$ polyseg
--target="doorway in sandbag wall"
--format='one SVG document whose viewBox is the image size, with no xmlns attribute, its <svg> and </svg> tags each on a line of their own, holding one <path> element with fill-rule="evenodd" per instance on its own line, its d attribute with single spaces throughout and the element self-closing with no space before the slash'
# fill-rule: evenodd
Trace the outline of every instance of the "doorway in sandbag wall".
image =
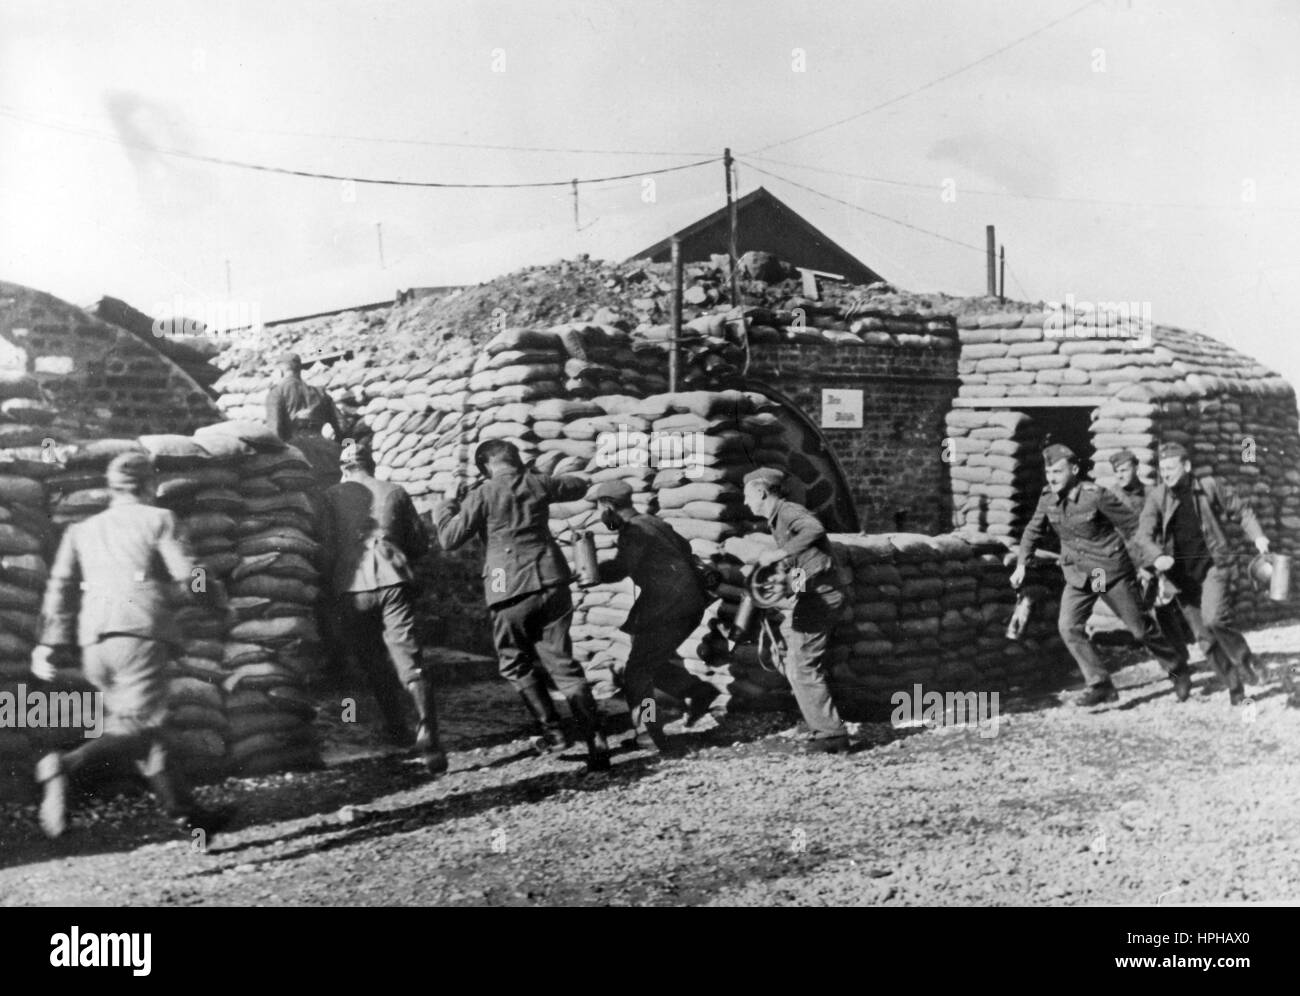
<svg viewBox="0 0 1300 996">
<path fill-rule="evenodd" d="M 1027 407 L 1020 410 L 1029 420 L 1022 435 L 1028 445 L 1022 471 L 1017 477 L 1017 506 L 1026 511 L 1023 522 L 1019 524 L 1021 531 L 1032 515 L 1046 480 L 1042 451 L 1046 445 L 1059 443 L 1067 446 L 1079 457 L 1081 475 L 1091 479 L 1093 448 L 1090 429 L 1095 407 L 1053 405 L 1040 407 Z M 1060 550 L 1053 536 L 1048 548 Z"/>
</svg>

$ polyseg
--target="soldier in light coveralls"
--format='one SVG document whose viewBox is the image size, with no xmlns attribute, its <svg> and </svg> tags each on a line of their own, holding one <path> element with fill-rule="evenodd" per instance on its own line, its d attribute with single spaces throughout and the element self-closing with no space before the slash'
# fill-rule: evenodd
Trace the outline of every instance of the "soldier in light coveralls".
<svg viewBox="0 0 1300 996">
<path fill-rule="evenodd" d="M 66 797 L 69 776 L 125 757 L 135 761 L 163 809 L 182 831 L 198 828 L 214 834 L 225 822 L 230 813 L 204 810 L 196 804 L 169 760 L 163 736 L 167 689 L 164 668 L 180 639 L 173 617 L 177 600 L 193 601 L 201 591 L 220 601 L 224 593 L 219 581 L 208 579 L 198 587 L 194 562 L 178 537 L 172 512 L 152 505 L 156 479 L 152 461 L 142 453 L 117 455 L 107 468 L 107 484 L 113 495 L 108 509 L 67 529 L 51 569 L 42 610 L 41 641 L 32 653 L 32 673 L 46 681 L 56 674 L 52 657 L 57 649 L 80 645 L 85 677 L 103 693 L 106 716 L 103 735 L 68 752 L 46 754 L 36 768 L 44 794 L 40 812 L 42 829 L 53 838 L 66 829 Z"/>
</svg>

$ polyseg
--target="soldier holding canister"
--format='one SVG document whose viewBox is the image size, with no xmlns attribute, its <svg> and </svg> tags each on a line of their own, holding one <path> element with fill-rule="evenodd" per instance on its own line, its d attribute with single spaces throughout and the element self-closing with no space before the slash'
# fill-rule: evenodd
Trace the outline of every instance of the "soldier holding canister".
<svg viewBox="0 0 1300 996">
<path fill-rule="evenodd" d="M 1147 561 L 1179 589 L 1177 600 L 1187 622 L 1210 663 L 1229 688 L 1230 705 L 1238 705 L 1244 698 L 1243 682 L 1257 680 L 1252 667 L 1253 656 L 1243 635 L 1227 624 L 1233 557 L 1223 525 L 1225 518 L 1237 522 L 1261 554 L 1267 554 L 1270 546 L 1249 503 L 1238 496 L 1229 486 L 1209 476 L 1194 477 L 1186 449 L 1178 443 L 1166 443 L 1159 450 L 1160 482 L 1148 491 L 1137 531 L 1137 541 L 1145 552 Z"/>
<path fill-rule="evenodd" d="M 1116 485 L 1109 490 L 1136 516 L 1133 529 L 1124 535 L 1130 557 L 1137 569 L 1137 577 L 1145 609 L 1153 614 L 1157 624 L 1181 659 L 1188 660 L 1187 645 L 1195 640 L 1176 604 L 1162 601 L 1158 596 L 1158 585 L 1152 571 L 1144 565 L 1145 559 L 1137 542 L 1137 519 L 1145 504 L 1146 486 L 1138 475 L 1138 458 L 1131 450 L 1123 449 L 1112 455 L 1110 461 L 1116 477 Z"/>
<path fill-rule="evenodd" d="M 461 499 L 458 488 L 433 510 L 441 546 L 450 552 L 476 536 L 485 542 L 484 587 L 502 677 L 509 680 L 543 730 L 542 749 L 563 749 L 569 742 L 537 664 L 541 664 L 568 704 L 579 733 L 588 746 L 588 770 L 601 772 L 610 768 L 609 751 L 592 691 L 581 666 L 573 658 L 569 629 L 573 611 L 569 568 L 549 528 L 550 502 L 580 499 L 588 489 L 588 481 L 574 476 L 554 477 L 525 469 L 517 447 L 508 441 L 492 439 L 479 444 L 474 457 L 483 479 Z"/>
<path fill-rule="evenodd" d="M 703 717 L 720 692 L 711 684 L 689 673 L 675 652 L 698 626 L 711 599 L 697 573 L 693 553 L 688 542 L 657 516 L 636 512 L 632 502 L 632 488 L 624 479 L 597 484 L 587 496 L 596 501 L 604 525 L 618 534 L 617 557 L 600 565 L 600 581 L 611 582 L 630 577 L 640 592 L 621 629 L 631 635 L 631 646 L 624 672 L 624 690 L 637 736 L 637 745 L 643 749 L 662 750 L 669 746 L 655 709 L 654 692 L 657 687 L 687 704 L 687 727 Z"/>
<path fill-rule="evenodd" d="M 781 563 L 797 580 L 784 657 L 780 663 L 802 713 L 807 732 L 789 741 L 788 748 L 807 753 L 834 753 L 849 749 L 849 736 L 830 692 L 825 663 L 831 633 L 845 600 L 839 586 L 838 569 L 824 526 L 808 509 L 783 497 L 786 474 L 776 468 L 761 468 L 744 476 L 744 501 L 753 514 L 768 521 L 777 548 L 763 552 L 758 563 L 760 567 Z"/>
<path fill-rule="evenodd" d="M 1047 528 L 1053 529 L 1060 541 L 1060 563 L 1065 581 L 1060 604 L 1058 627 L 1061 636 L 1088 684 L 1078 703 L 1086 707 L 1118 700 L 1118 693 L 1086 634 L 1085 625 L 1098 598 L 1103 598 L 1134 637 L 1160 662 L 1173 682 L 1178 701 L 1184 701 L 1190 692 L 1190 673 L 1186 662 L 1141 609 L 1141 597 L 1134 580 L 1135 569 L 1125 547 L 1124 534 L 1135 529 L 1135 516 L 1126 505 L 1108 491 L 1079 477 L 1079 459 L 1069 447 L 1054 443 L 1043 452 L 1047 481 L 1035 512 L 1022 537 L 1011 582 L 1017 589 L 1023 583 L 1027 564 Z"/>
</svg>

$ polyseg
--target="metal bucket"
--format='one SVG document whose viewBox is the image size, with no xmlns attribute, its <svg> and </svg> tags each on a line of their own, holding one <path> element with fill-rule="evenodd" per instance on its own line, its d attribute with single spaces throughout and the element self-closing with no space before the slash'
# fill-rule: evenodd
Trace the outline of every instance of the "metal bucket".
<svg viewBox="0 0 1300 996">
<path fill-rule="evenodd" d="M 1022 592 L 1018 598 L 1012 615 L 1006 627 L 1005 636 L 1008 640 L 1017 641 L 1021 640 L 1031 615 L 1032 602 L 1028 594 Z"/>
<path fill-rule="evenodd" d="M 593 586 L 599 583 L 599 570 L 596 547 L 594 537 L 590 531 L 584 531 L 576 536 L 574 542 L 574 554 L 575 570 L 579 586 L 584 588 Z"/>
</svg>

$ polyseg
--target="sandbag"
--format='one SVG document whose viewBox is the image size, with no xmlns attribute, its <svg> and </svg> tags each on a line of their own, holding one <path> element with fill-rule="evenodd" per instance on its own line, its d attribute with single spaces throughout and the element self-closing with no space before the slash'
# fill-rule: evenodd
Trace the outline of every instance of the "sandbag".
<svg viewBox="0 0 1300 996">
<path fill-rule="evenodd" d="M 267 424 L 251 420 L 231 420 L 199 428 L 194 432 L 194 438 L 207 449 L 208 440 L 232 438 L 251 447 L 256 451 L 273 452 L 283 449 L 286 445 Z"/>
<path fill-rule="evenodd" d="M 267 619 L 252 619 L 239 623 L 230 630 L 229 635 L 231 639 L 256 643 L 268 643 L 294 639 L 299 639 L 314 643 L 319 642 L 319 635 L 314 618 L 298 616 L 281 616 Z"/>
</svg>

